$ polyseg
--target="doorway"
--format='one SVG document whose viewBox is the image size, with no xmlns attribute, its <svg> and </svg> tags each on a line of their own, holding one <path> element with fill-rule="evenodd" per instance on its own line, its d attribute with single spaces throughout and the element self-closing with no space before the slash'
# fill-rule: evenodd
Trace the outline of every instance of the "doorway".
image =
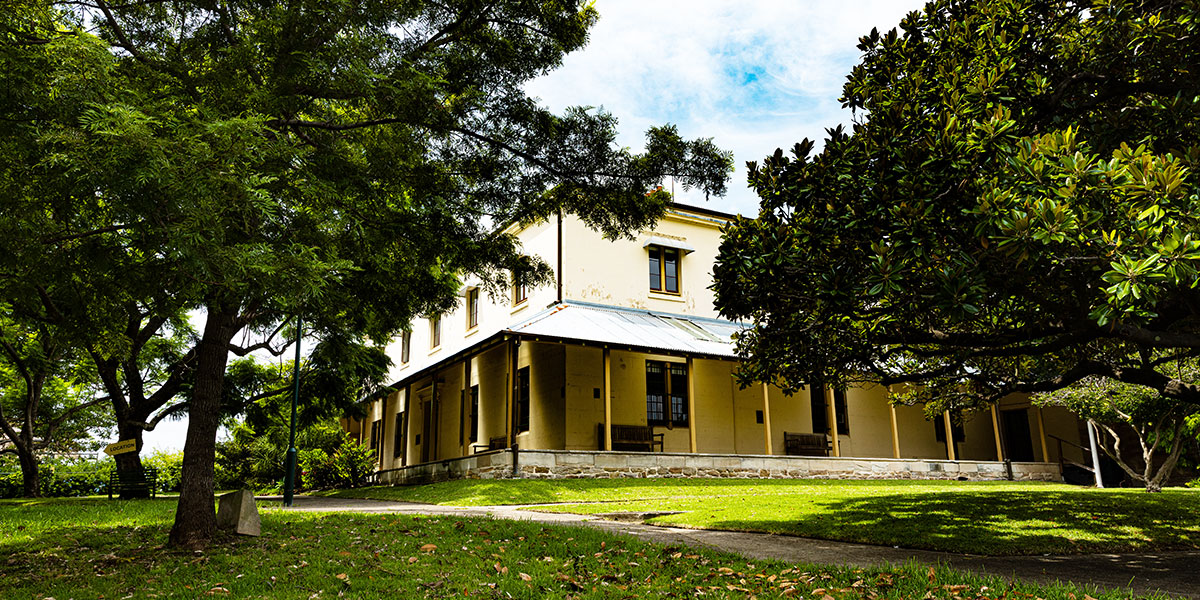
<svg viewBox="0 0 1200 600">
<path fill-rule="evenodd" d="M 1002 431 L 1008 459 L 1015 462 L 1034 462 L 1034 453 L 1027 408 L 1012 410 L 1001 410 Z"/>
</svg>

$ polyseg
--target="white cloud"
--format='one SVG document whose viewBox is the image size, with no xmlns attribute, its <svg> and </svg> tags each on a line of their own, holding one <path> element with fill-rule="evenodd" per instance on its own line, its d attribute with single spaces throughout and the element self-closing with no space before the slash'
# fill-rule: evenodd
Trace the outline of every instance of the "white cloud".
<svg viewBox="0 0 1200 600">
<path fill-rule="evenodd" d="M 719 146 L 734 151 L 735 168 L 726 198 L 709 201 L 710 208 L 755 214 L 758 200 L 745 186 L 745 161 L 759 160 L 779 147 L 788 148 L 805 137 L 821 139 L 825 128 L 848 122 L 849 114 L 837 103 L 845 77 L 860 58 L 856 40 L 876 26 L 882 31 L 895 27 L 905 14 L 922 6 L 921 0 L 766 1 L 743 3 L 695 0 L 597 0 L 601 19 L 592 31 L 588 47 L 566 57 L 562 68 L 529 84 L 528 91 L 556 111 L 572 105 L 602 106 L 620 119 L 621 144 L 640 150 L 645 129 L 656 124 L 675 123 L 684 137 L 713 137 Z M 680 196 L 684 202 L 703 204 L 702 196 Z"/>
</svg>

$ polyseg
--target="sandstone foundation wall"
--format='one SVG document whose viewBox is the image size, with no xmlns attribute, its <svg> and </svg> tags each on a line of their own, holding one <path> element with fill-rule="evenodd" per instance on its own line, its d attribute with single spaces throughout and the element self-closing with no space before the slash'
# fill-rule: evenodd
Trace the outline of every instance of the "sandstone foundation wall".
<svg viewBox="0 0 1200 600">
<path fill-rule="evenodd" d="M 992 461 L 951 461 L 947 460 L 813 457 L 715 454 L 660 453 L 505 449 L 459 458 L 449 459 L 376 473 L 377 483 L 395 485 L 419 484 L 456 479 L 505 479 L 515 477 L 537 479 L 604 478 L 675 478 L 692 477 L 715 478 L 810 478 L 833 479 L 937 479 L 979 481 L 1009 479 L 1006 463 Z M 1057 463 L 1013 462 L 1011 479 L 1019 481 L 1062 481 Z"/>
</svg>

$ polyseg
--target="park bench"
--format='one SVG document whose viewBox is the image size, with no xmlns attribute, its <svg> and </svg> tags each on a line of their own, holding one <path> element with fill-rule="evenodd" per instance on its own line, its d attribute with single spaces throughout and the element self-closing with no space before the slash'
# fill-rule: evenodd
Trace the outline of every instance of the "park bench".
<svg viewBox="0 0 1200 600">
<path fill-rule="evenodd" d="M 155 497 L 157 489 L 157 470 L 153 467 L 144 467 L 141 472 L 116 470 L 110 475 L 108 489 L 108 498 L 112 499 L 115 493 L 118 497 L 124 496 L 136 498 Z"/>
<path fill-rule="evenodd" d="M 794 456 L 829 456 L 829 440 L 827 434 L 784 432 L 785 455 Z"/>
<path fill-rule="evenodd" d="M 654 433 L 652 426 L 634 425 L 619 425 L 615 424 L 610 426 L 612 431 L 612 450 L 631 450 L 653 452 L 657 446 L 657 451 L 663 451 L 664 433 Z M 597 429 L 598 433 L 599 449 L 604 450 L 604 423 L 599 423 Z"/>
<path fill-rule="evenodd" d="M 490 437 L 487 444 L 477 443 L 471 444 L 473 453 L 476 453 L 484 451 L 500 450 L 508 447 L 508 437 L 501 435 L 503 436 Z"/>
</svg>

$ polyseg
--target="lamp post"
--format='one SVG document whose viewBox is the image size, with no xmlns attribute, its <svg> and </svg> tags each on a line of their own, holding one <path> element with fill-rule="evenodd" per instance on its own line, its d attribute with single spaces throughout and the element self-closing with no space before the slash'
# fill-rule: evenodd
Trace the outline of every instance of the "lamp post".
<svg viewBox="0 0 1200 600">
<path fill-rule="evenodd" d="M 292 397 L 289 436 L 289 446 L 286 456 L 283 505 L 287 507 L 292 506 L 293 502 L 295 483 L 295 474 L 297 462 L 297 451 L 295 447 L 296 427 L 296 416 L 299 388 L 302 330 L 302 318 L 297 315 L 296 346 L 294 365 L 294 392 Z"/>
</svg>

